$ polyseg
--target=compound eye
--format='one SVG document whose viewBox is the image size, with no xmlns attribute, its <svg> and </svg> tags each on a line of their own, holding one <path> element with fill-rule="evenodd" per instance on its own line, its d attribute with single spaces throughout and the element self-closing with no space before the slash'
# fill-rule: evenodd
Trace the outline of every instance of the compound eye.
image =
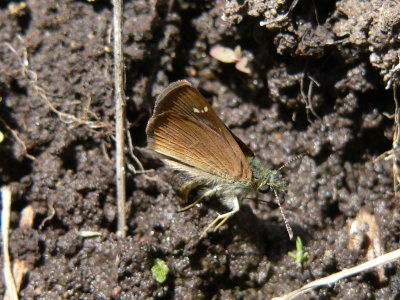
<svg viewBox="0 0 400 300">
<path fill-rule="evenodd" d="M 259 187 L 258 191 L 261 193 L 267 193 L 271 191 L 271 189 L 269 185 L 264 185 L 260 187 Z"/>
</svg>

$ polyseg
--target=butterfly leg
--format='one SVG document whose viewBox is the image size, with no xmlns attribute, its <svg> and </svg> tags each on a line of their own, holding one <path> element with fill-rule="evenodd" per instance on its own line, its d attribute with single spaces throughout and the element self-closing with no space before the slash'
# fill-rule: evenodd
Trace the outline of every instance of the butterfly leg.
<svg viewBox="0 0 400 300">
<path fill-rule="evenodd" d="M 181 212 L 191 208 L 201 201 L 203 199 L 209 197 L 216 192 L 217 189 L 211 189 L 205 192 L 200 196 L 192 203 L 187 206 L 184 207 L 179 210 L 179 212 Z M 193 188 L 192 186 L 191 188 Z"/>
<path fill-rule="evenodd" d="M 181 198 L 184 203 L 187 203 L 190 192 L 197 187 L 201 185 L 201 182 L 192 180 L 194 181 L 187 181 L 180 187 L 179 188 L 177 192 L 178 196 Z M 191 204 L 179 210 L 179 212 L 186 210 L 194 206 L 196 203 L 192 204 L 194 205 Z"/>
<path fill-rule="evenodd" d="M 231 200 L 230 205 L 232 209 L 232 210 L 226 213 L 217 216 L 217 218 L 207 226 L 200 236 L 201 239 L 210 229 L 214 227 L 214 231 L 215 231 L 220 227 L 232 216 L 239 211 L 239 203 L 237 198 L 236 197 L 232 199 Z"/>
</svg>

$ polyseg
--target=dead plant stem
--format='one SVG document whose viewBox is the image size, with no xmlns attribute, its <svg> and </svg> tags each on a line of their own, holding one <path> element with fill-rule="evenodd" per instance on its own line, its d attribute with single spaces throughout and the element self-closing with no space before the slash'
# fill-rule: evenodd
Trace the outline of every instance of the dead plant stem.
<svg viewBox="0 0 400 300">
<path fill-rule="evenodd" d="M 3 266 L 3 271 L 6 289 L 4 300 L 5 299 L 18 300 L 18 294 L 13 275 L 11 268 L 11 265 L 9 251 L 9 236 L 8 234 L 10 218 L 11 202 L 11 190 L 9 186 L 3 186 L 1 189 L 2 206 L 1 221 L 1 230 L 3 245 L 3 259 L 4 257 Z"/>
<path fill-rule="evenodd" d="M 126 215 L 125 211 L 126 193 L 125 155 L 124 151 L 125 147 L 125 108 L 124 79 L 123 50 L 122 52 L 122 13 L 123 5 L 122 0 L 113 0 L 114 8 L 113 6 L 114 50 L 114 93 L 116 109 L 116 176 L 117 196 L 118 218 L 118 234 L 121 238 L 126 236 Z"/>
<path fill-rule="evenodd" d="M 376 258 L 361 264 L 353 267 L 316 280 L 309 283 L 302 287 L 283 296 L 273 298 L 273 300 L 288 300 L 293 299 L 298 296 L 318 287 L 326 285 L 331 285 L 337 282 L 338 280 L 358 274 L 361 272 L 370 270 L 375 267 L 387 264 L 399 259 L 400 257 L 400 249 L 391 252 L 380 256 Z"/>
</svg>

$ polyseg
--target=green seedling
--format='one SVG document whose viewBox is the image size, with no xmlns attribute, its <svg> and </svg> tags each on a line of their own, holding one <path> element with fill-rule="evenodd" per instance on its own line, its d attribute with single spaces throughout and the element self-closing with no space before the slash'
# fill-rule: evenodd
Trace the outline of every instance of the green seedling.
<svg viewBox="0 0 400 300">
<path fill-rule="evenodd" d="M 165 261 L 161 259 L 157 258 L 153 261 L 153 264 L 151 268 L 151 272 L 153 276 L 158 283 L 164 283 L 166 280 L 169 272 L 169 268 Z"/>
<path fill-rule="evenodd" d="M 304 251 L 302 241 L 300 237 L 297 237 L 296 242 L 296 252 L 289 252 L 288 255 L 294 259 L 296 263 L 302 265 L 302 264 L 305 260 L 305 259 L 309 257 L 309 253 Z"/>
</svg>

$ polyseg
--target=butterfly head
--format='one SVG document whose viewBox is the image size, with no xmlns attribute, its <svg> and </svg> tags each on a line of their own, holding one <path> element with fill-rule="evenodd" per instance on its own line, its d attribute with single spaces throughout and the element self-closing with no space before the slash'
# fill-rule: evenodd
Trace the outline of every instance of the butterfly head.
<svg viewBox="0 0 400 300">
<path fill-rule="evenodd" d="M 287 190 L 287 184 L 278 170 L 271 170 L 267 168 L 261 163 L 259 159 L 252 157 L 250 161 L 253 173 L 253 181 L 256 188 L 260 193 L 267 193 L 271 191 L 278 194 L 284 194 Z"/>
<path fill-rule="evenodd" d="M 287 185 L 286 181 L 283 180 L 282 175 L 278 172 L 279 171 L 266 169 L 262 177 L 258 186 L 258 191 L 262 193 L 267 193 L 271 191 L 277 192 L 279 194 L 285 193 L 287 189 Z"/>
</svg>

